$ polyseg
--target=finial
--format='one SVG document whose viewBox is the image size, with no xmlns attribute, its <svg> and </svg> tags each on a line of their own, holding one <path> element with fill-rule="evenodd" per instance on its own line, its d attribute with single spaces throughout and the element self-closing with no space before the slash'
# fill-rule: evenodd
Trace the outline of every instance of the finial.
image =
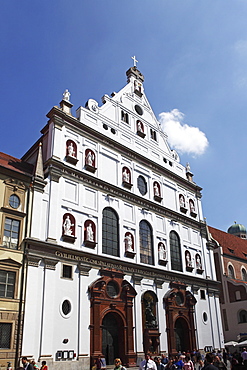
<svg viewBox="0 0 247 370">
<path fill-rule="evenodd" d="M 63 94 L 63 100 L 70 101 L 70 95 L 71 95 L 68 89 L 66 89 Z"/>
<path fill-rule="evenodd" d="M 138 61 L 134 55 L 133 57 L 130 58 L 132 58 L 134 63 L 134 67 L 136 67 L 136 63 L 138 63 Z"/>
</svg>

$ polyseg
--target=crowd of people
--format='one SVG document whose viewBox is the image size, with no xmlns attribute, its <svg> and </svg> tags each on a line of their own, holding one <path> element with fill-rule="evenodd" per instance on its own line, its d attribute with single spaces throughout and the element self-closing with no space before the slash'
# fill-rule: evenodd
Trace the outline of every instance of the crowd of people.
<svg viewBox="0 0 247 370">
<path fill-rule="evenodd" d="M 242 352 L 237 352 L 231 353 L 227 350 L 220 351 L 209 353 L 205 355 L 195 350 L 192 352 L 186 352 L 180 353 L 175 356 L 167 356 L 163 354 L 160 356 L 155 356 L 152 358 L 151 354 L 146 354 L 144 360 L 140 363 L 139 370 L 226 370 L 230 368 L 232 370 L 247 370 L 247 352 L 245 347 Z"/>
<path fill-rule="evenodd" d="M 17 368 L 16 370 L 48 370 L 48 366 L 46 365 L 46 361 L 42 361 L 41 366 L 40 368 L 37 363 L 36 363 L 34 359 L 30 359 L 32 360 L 28 361 L 27 357 L 22 357 L 22 366 Z"/>
</svg>

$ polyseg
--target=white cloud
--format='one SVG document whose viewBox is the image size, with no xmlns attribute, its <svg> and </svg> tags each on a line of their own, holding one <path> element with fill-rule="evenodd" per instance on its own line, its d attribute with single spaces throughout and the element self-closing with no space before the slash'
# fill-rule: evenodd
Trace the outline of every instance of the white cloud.
<svg viewBox="0 0 247 370">
<path fill-rule="evenodd" d="M 161 125 L 162 129 L 168 136 L 168 142 L 172 148 L 177 150 L 181 154 L 187 153 L 195 156 L 203 154 L 208 146 L 208 140 L 205 134 L 197 127 L 193 127 L 183 122 L 184 114 L 177 109 L 174 109 L 170 112 L 163 112 L 159 114 L 159 121 Z"/>
</svg>

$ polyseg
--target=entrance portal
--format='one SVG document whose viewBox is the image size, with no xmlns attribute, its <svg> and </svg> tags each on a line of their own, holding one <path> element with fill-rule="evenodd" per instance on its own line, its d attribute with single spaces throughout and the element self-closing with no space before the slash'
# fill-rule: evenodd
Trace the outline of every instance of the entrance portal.
<svg viewBox="0 0 247 370">
<path fill-rule="evenodd" d="M 190 341 L 188 333 L 189 333 L 188 326 L 185 320 L 181 318 L 178 318 L 175 324 L 175 334 L 176 348 L 177 352 L 181 352 L 186 351 L 189 349 L 187 348 L 191 348 Z"/>
<path fill-rule="evenodd" d="M 192 350 L 197 347 L 196 342 L 195 328 L 194 321 L 194 308 L 196 303 L 196 299 L 191 292 L 186 290 L 186 285 L 180 282 L 173 281 L 170 284 L 171 289 L 165 294 L 164 300 L 166 311 L 166 317 L 168 338 L 168 349 L 169 353 L 174 354 L 183 351 Z"/>
<path fill-rule="evenodd" d="M 108 313 L 104 318 L 102 324 L 102 352 L 106 360 L 106 365 L 110 365 L 114 364 L 114 359 L 117 357 L 123 358 L 122 357 L 119 350 L 123 345 L 122 341 L 123 335 L 123 325 L 121 325 L 115 316 L 114 313 Z"/>
<path fill-rule="evenodd" d="M 118 356 L 126 367 L 131 367 L 136 366 L 136 353 L 134 352 L 133 321 L 133 300 L 137 293 L 129 282 L 123 279 L 124 274 L 121 271 L 102 269 L 100 272 L 101 277 L 91 284 L 89 288 L 90 290 L 91 314 L 90 323 L 90 345 L 91 365 L 94 365 L 96 359 L 100 356 L 104 356 L 107 365 L 113 365 L 115 360 Z"/>
</svg>

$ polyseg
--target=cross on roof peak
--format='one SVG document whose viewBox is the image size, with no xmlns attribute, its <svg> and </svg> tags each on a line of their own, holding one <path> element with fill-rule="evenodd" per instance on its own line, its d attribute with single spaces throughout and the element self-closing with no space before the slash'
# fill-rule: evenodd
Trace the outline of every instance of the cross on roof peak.
<svg viewBox="0 0 247 370">
<path fill-rule="evenodd" d="M 136 67 L 136 63 L 138 63 L 138 61 L 134 55 L 133 57 L 130 58 L 132 58 L 134 63 L 134 67 Z"/>
</svg>

